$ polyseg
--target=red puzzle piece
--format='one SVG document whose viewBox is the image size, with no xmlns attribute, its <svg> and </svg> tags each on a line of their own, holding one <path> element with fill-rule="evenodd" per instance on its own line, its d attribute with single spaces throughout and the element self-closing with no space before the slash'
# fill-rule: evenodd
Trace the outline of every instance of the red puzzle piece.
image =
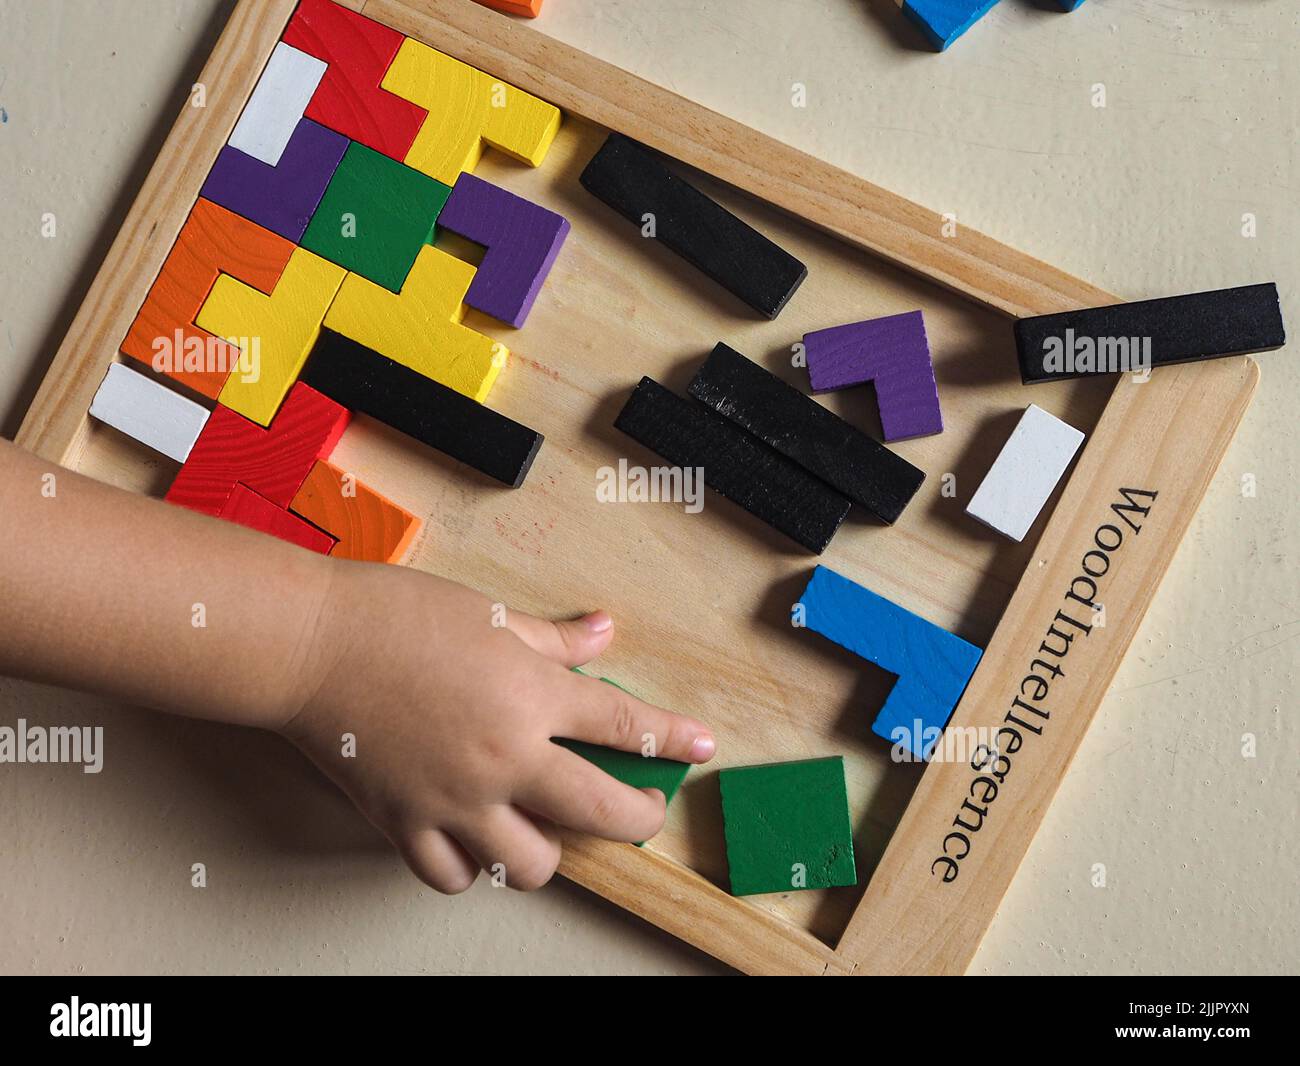
<svg viewBox="0 0 1300 1066">
<path fill-rule="evenodd" d="M 335 539 L 293 513 L 272 503 L 243 484 L 236 484 L 220 514 L 221 518 L 270 535 L 322 554 L 329 554 L 335 543 Z"/>
<path fill-rule="evenodd" d="M 346 427 L 350 414 L 346 409 L 300 381 L 294 385 L 267 430 L 220 404 L 216 407 L 165 497 L 168 501 L 220 518 L 237 483 L 242 483 L 277 506 L 287 508 L 317 460 L 327 458 Z"/>
<path fill-rule="evenodd" d="M 306 117 L 394 159 L 403 162 L 427 114 L 426 110 L 381 88 L 381 83 L 404 38 L 402 34 L 328 0 L 302 0 L 284 33 L 282 41 L 329 64 L 307 108 Z"/>
</svg>

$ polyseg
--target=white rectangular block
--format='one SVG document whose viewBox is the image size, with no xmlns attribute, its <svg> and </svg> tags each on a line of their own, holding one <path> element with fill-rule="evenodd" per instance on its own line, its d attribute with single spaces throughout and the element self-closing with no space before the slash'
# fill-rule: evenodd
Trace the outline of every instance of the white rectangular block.
<svg viewBox="0 0 1300 1066">
<path fill-rule="evenodd" d="M 1023 540 L 1082 443 L 1086 435 L 1032 403 L 1026 410 L 966 508 L 968 514 L 1016 541 Z"/>
<path fill-rule="evenodd" d="M 229 139 L 229 145 L 271 166 L 276 166 L 327 68 L 326 63 L 284 43 L 278 43 Z"/>
<path fill-rule="evenodd" d="M 123 364 L 115 363 L 110 365 L 89 409 L 90 415 L 179 462 L 185 461 L 209 416 L 208 409 Z"/>
</svg>

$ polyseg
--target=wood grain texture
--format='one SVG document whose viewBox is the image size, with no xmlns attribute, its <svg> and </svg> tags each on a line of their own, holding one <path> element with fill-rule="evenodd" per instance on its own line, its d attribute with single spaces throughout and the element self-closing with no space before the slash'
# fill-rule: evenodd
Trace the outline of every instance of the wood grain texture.
<svg viewBox="0 0 1300 1066">
<path fill-rule="evenodd" d="M 1054 796 L 1259 381 L 1259 367 L 1247 358 L 1158 370 L 1146 384 L 1123 380 L 1095 430 L 948 730 L 1001 729 L 1029 690 L 1022 686 L 1036 659 L 1052 658 L 1042 647 L 1061 610 L 1090 622 L 1086 607 L 1065 597 L 1073 589 L 1087 595 L 1087 586 L 1076 584 L 1085 554 L 1115 541 L 1107 525 L 1121 534 L 1094 597 L 1106 607 L 1106 626 L 1074 639 L 1067 656 L 1052 664 L 1065 670 L 1042 699 L 1041 736 L 1024 731 L 1023 746 L 1007 755 L 1011 766 L 970 844 L 955 880 L 946 882 L 932 871 L 966 799 L 985 796 L 971 785 L 977 774 L 970 759 L 930 763 L 837 949 L 866 973 L 964 973 Z M 1150 508 L 1147 515 L 1130 508 L 1133 503 Z M 960 852 L 964 846 L 954 840 L 947 851 Z M 1158 495 L 1132 496 L 1134 490 Z"/>
<path fill-rule="evenodd" d="M 165 497 L 168 501 L 219 517 L 236 483 L 242 483 L 279 507 L 287 508 L 317 460 L 328 457 L 348 424 L 349 411 L 301 382 L 296 384 L 269 429 L 264 429 L 221 404 L 215 408 L 184 465 L 180 469 Z"/>
<path fill-rule="evenodd" d="M 566 110 L 619 132 L 800 217 L 888 260 L 1010 315 L 1041 314 L 1114 301 L 1106 292 L 964 226 L 952 238 L 942 236 L 942 215 L 911 202 L 532 29 L 461 0 L 370 0 L 365 13 L 406 33 L 438 42 L 439 49 L 483 70 L 509 70 L 512 83 Z"/>
<path fill-rule="evenodd" d="M 559 872 L 625 909 L 749 974 L 818 976 L 851 972 L 851 966 L 818 940 L 756 904 L 733 897 L 689 869 L 651 850 L 565 832 Z"/>
<path fill-rule="evenodd" d="M 463 171 L 473 171 L 487 145 L 531 166 L 538 166 L 545 157 L 560 125 L 560 112 L 555 106 L 501 80 L 411 38 L 402 43 L 382 82 L 384 88 L 427 109 L 428 113 L 404 162 L 450 186 Z"/>
<path fill-rule="evenodd" d="M 842 724 L 879 706 L 886 689 L 851 656 L 790 630 L 788 611 L 807 579 L 808 559 L 775 534 L 763 540 L 736 536 L 733 517 L 713 508 L 687 522 L 674 506 L 610 506 L 595 499 L 592 473 L 628 454 L 611 421 L 640 374 L 649 373 L 679 389 L 720 336 L 793 383 L 789 347 L 801 334 L 830 324 L 924 308 L 948 425 L 944 434 L 900 444 L 898 452 L 921 469 L 978 479 L 1026 403 L 1007 321 L 860 252 L 864 247 L 991 307 L 1019 314 L 1043 314 L 1117 299 L 963 227 L 952 241 L 941 238 L 939 216 L 471 3 L 371 1 L 365 11 L 570 110 L 544 168 L 530 169 L 488 152 L 477 173 L 570 219 L 574 227 L 541 301 L 511 344 L 516 353 L 493 398 L 494 408 L 525 422 L 544 418 L 550 441 L 521 492 L 485 491 L 459 467 L 363 418 L 341 440 L 333 461 L 347 470 L 383 472 L 383 489 L 432 521 L 436 535 L 416 545 L 413 564 L 469 583 L 518 609 L 558 618 L 605 606 L 618 618 L 620 637 L 600 664 L 649 700 L 697 716 L 712 726 L 726 765 L 843 754 L 859 860 L 874 864 L 897 826 L 917 778 L 890 762 L 881 745 Z M 865 968 L 925 969 L 934 962 L 907 940 L 898 923 L 924 927 L 943 917 L 971 925 L 960 934 L 977 941 L 1006 885 L 972 893 L 972 914 L 943 915 L 931 900 L 909 914 L 898 893 L 846 942 L 844 957 L 831 952 L 854 907 L 855 890 L 801 892 L 746 901 L 727 896 L 715 782 L 709 772 L 690 775 L 663 829 L 644 849 L 572 838 L 562 868 L 566 875 L 749 973 L 844 973 L 862 958 Z M 201 78 L 210 87 L 207 109 L 185 108 L 60 349 L 18 439 L 29 448 L 90 475 L 137 491 L 162 492 L 167 478 L 129 438 L 92 428 L 86 410 L 293 6 L 291 0 L 242 0 Z M 692 179 L 810 265 L 810 278 L 778 324 L 742 319 L 694 286 L 627 254 L 626 235 L 575 181 L 611 126 L 778 205 L 786 215 L 702 175 Z M 936 477 L 892 529 L 847 526 L 831 548 L 830 564 L 975 643 L 989 642 L 1002 614 L 1014 630 L 1034 591 L 1011 596 L 1027 566 L 1041 562 L 1035 543 L 1012 544 L 969 521 L 959 502 L 928 493 Z M 1189 509 L 1200 496 L 1254 382 L 1221 380 L 1219 366 L 1254 368 L 1246 359 L 1174 369 L 1195 397 L 1189 431 L 1211 435 L 1189 452 L 1179 506 Z M 1035 386 L 1034 402 L 1091 433 L 1112 390 L 1121 413 L 1085 449 L 1147 459 L 1152 439 L 1125 422 L 1136 390 L 1153 386 L 1091 379 Z M 1134 573 L 1150 596 L 1184 527 L 1162 524 L 1143 533 L 1144 556 Z M 1067 714 L 1092 715 L 1111 675 L 1088 671 L 1072 694 Z M 1076 470 L 1045 529 L 1044 543 L 1067 532 L 1088 497 L 1071 495 Z M 849 418 L 862 417 L 850 394 L 835 394 L 826 405 Z M 884 959 L 867 950 L 877 935 L 888 944 Z M 1116 660 L 1132 631 L 1107 644 Z M 1043 798 L 1060 777 L 1044 770 Z"/>
<path fill-rule="evenodd" d="M 107 364 L 121 342 L 187 218 L 216 155 L 225 142 L 294 7 L 296 0 L 238 4 L 197 80 L 208 87 L 206 106 L 195 109 L 187 99 L 60 347 L 16 438 L 19 444 L 51 460 L 75 467 L 90 435 L 86 411 Z"/>
<path fill-rule="evenodd" d="M 381 82 L 403 39 L 401 34 L 373 20 L 344 9 L 332 0 L 302 0 L 285 30 L 284 41 L 327 63 L 326 73 L 306 109 L 307 117 L 399 162 L 409 150 L 425 118 L 426 110 L 381 88 Z M 360 10 L 363 0 L 351 5 Z"/>
<path fill-rule="evenodd" d="M 227 276 L 219 277 L 195 320 L 199 327 L 227 340 L 236 339 L 243 353 L 240 366 L 228 375 L 219 395 L 220 403 L 261 425 L 269 426 L 301 370 L 346 274 L 345 270 L 302 248 L 295 249 L 270 296 Z"/>
<path fill-rule="evenodd" d="M 223 519 L 259 531 L 320 554 L 329 554 L 334 546 L 333 538 L 304 519 L 277 505 L 242 484 L 235 484 L 218 516 Z"/>
<path fill-rule="evenodd" d="M 193 325 L 218 276 L 223 273 L 266 294 L 272 292 L 294 249 L 293 243 L 202 197 L 193 208 L 120 348 L 123 353 L 181 382 L 205 396 L 215 399 L 239 358 L 238 348 Z M 189 352 L 202 352 L 202 362 L 192 370 L 183 369 Z"/>
<path fill-rule="evenodd" d="M 465 295 L 475 275 L 475 267 L 437 247 L 422 245 L 399 293 L 392 292 L 356 274 L 347 274 L 324 321 L 326 327 L 436 382 L 480 402 L 485 401 L 510 351 L 505 345 L 463 323 Z"/>
<path fill-rule="evenodd" d="M 323 460 L 317 460 L 289 505 L 289 509 L 328 533 L 337 541 L 328 553 L 336 557 L 360 561 L 395 563 L 405 554 L 421 525 L 418 518 L 362 483 L 349 473 Z"/>
</svg>

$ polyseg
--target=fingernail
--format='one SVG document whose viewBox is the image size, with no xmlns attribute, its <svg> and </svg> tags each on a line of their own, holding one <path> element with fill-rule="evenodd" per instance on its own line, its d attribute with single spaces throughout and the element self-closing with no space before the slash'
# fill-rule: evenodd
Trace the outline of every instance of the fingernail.
<svg viewBox="0 0 1300 1066">
<path fill-rule="evenodd" d="M 589 630 L 595 633 L 601 633 L 609 630 L 612 626 L 613 622 L 611 616 L 606 612 L 601 610 L 592 613 L 584 617 L 583 620 Z"/>
<path fill-rule="evenodd" d="M 716 751 L 716 744 L 713 737 L 705 735 L 696 738 L 691 747 L 690 758 L 691 762 L 705 762 L 712 758 Z"/>
</svg>

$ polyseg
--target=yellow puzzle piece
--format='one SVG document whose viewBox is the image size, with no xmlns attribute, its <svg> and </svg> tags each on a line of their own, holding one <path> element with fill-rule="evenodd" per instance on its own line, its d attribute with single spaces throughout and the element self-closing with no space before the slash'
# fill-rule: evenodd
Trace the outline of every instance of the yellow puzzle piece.
<svg viewBox="0 0 1300 1066">
<path fill-rule="evenodd" d="M 507 347 L 461 323 L 465 308 L 463 300 L 475 272 L 475 267 L 433 246 L 423 245 L 398 295 L 358 275 L 349 272 L 325 318 L 323 325 L 437 382 L 483 402 L 508 355 Z"/>
<path fill-rule="evenodd" d="M 529 165 L 540 166 L 558 131 L 561 114 L 556 107 L 410 38 L 402 43 L 382 82 L 382 88 L 413 102 L 429 111 L 404 161 L 408 165 L 450 186 L 462 171 L 472 171 L 481 157 L 485 143 Z"/>
<path fill-rule="evenodd" d="M 315 344 L 322 323 L 347 271 L 300 247 L 294 250 L 270 297 L 228 275 L 220 274 L 196 318 L 195 325 L 241 348 L 240 363 L 226 380 L 217 401 L 261 425 L 268 426 Z"/>
</svg>

